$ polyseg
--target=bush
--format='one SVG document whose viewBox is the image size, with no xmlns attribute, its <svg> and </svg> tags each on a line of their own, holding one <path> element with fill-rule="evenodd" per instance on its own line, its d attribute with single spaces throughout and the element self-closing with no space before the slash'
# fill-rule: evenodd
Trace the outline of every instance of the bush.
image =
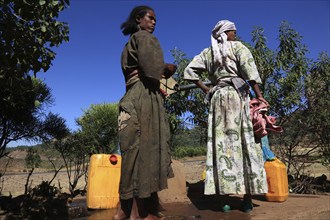
<svg viewBox="0 0 330 220">
<path fill-rule="evenodd" d="M 176 158 L 190 157 L 201 156 L 205 156 L 207 151 L 208 150 L 204 147 L 190 147 L 185 146 L 181 147 L 177 147 L 173 153 L 173 156 Z"/>
</svg>

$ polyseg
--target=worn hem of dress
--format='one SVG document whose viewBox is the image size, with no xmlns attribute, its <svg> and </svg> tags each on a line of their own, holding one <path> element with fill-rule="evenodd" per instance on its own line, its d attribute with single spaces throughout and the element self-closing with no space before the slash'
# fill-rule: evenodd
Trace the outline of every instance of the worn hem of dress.
<svg viewBox="0 0 330 220">
<path fill-rule="evenodd" d="M 131 199 L 137 197 L 144 199 L 142 198 L 148 198 L 150 197 L 152 193 L 157 193 L 163 190 L 168 189 L 168 187 L 165 187 L 157 191 L 153 192 L 152 192 L 148 195 L 134 195 L 136 194 L 132 191 L 124 194 L 120 194 L 120 199 L 125 200 Z"/>
</svg>

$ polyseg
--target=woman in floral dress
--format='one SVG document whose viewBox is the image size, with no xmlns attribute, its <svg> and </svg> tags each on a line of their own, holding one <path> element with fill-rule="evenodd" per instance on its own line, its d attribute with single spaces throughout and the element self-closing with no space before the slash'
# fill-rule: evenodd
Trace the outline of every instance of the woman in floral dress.
<svg viewBox="0 0 330 220">
<path fill-rule="evenodd" d="M 236 28 L 234 23 L 227 20 L 221 20 L 216 25 L 212 31 L 211 39 L 212 43 L 210 47 L 205 49 L 191 61 L 184 71 L 184 79 L 192 81 L 204 91 L 207 95 L 209 104 L 208 133 L 205 190 L 205 195 L 223 195 L 222 203 L 222 209 L 226 212 L 231 209 L 226 200 L 229 194 L 244 194 L 244 198 L 242 204 L 242 209 L 246 212 L 252 211 L 253 207 L 251 196 L 253 194 L 258 194 L 267 193 L 267 184 L 262 151 L 260 145 L 255 143 L 252 124 L 249 112 L 249 98 L 248 94 L 250 85 L 251 86 L 260 102 L 268 104 L 261 94 L 258 84 L 261 80 L 252 55 L 248 48 L 238 41 L 236 41 Z M 211 88 L 207 87 L 200 79 L 201 74 L 206 72 L 208 73 L 208 78 L 214 86 Z"/>
</svg>

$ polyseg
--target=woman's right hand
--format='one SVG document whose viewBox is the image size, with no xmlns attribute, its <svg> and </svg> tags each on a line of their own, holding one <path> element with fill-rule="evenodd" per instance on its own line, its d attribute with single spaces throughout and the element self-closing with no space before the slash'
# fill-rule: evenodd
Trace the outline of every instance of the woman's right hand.
<svg viewBox="0 0 330 220">
<path fill-rule="evenodd" d="M 248 81 L 251 86 L 252 87 L 255 94 L 257 98 L 260 102 L 262 102 L 267 105 L 268 108 L 270 106 L 268 102 L 264 99 L 259 87 L 259 85 L 255 82 L 257 81 L 252 80 L 250 81 Z"/>
<path fill-rule="evenodd" d="M 163 73 L 164 78 L 168 79 L 169 78 L 176 72 L 177 66 L 173 64 L 166 63 L 165 66 L 164 71 L 164 75 Z"/>
</svg>

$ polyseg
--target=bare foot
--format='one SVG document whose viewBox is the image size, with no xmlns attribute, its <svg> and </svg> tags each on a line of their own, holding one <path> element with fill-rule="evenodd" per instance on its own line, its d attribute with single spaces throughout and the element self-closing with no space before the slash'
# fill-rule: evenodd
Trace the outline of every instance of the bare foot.
<svg viewBox="0 0 330 220">
<path fill-rule="evenodd" d="M 112 219 L 113 220 L 122 220 L 127 219 L 129 218 L 125 215 L 121 215 L 115 214 Z"/>
<path fill-rule="evenodd" d="M 128 219 L 128 216 L 125 215 L 125 213 L 119 213 L 121 214 L 117 213 L 113 216 L 112 220 L 121 220 Z"/>
<path fill-rule="evenodd" d="M 123 210 L 122 211 L 121 206 L 119 206 L 116 213 L 112 218 L 112 220 L 121 220 L 126 219 L 130 216 L 127 216 Z"/>
</svg>

